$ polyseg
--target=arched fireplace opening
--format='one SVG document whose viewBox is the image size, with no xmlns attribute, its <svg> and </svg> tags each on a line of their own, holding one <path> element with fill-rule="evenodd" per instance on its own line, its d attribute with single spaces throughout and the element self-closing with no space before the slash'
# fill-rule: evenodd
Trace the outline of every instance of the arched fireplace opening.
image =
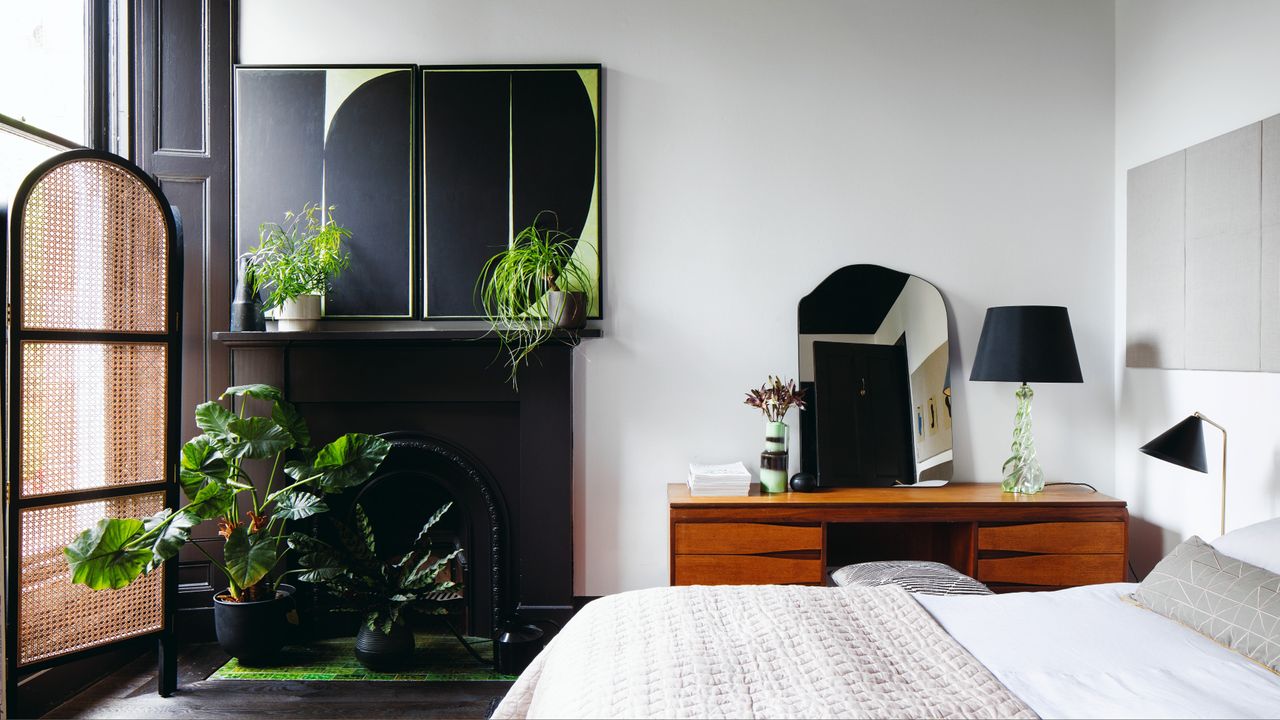
<svg viewBox="0 0 1280 720">
<path fill-rule="evenodd" d="M 404 554 L 414 542 L 426 521 L 448 501 L 454 504 L 431 530 L 432 543 L 443 552 L 459 546 L 463 551 L 451 569 L 460 576 L 466 617 L 459 631 L 476 637 L 492 637 L 497 626 L 509 615 L 508 548 L 508 511 L 499 488 L 481 464 L 467 452 L 439 439 L 411 432 L 392 432 L 381 435 L 392 444 L 392 450 L 372 479 L 334 499 L 334 510 L 340 517 L 351 518 L 356 502 L 362 507 L 374 530 L 375 542 L 379 555 L 386 558 Z"/>
</svg>

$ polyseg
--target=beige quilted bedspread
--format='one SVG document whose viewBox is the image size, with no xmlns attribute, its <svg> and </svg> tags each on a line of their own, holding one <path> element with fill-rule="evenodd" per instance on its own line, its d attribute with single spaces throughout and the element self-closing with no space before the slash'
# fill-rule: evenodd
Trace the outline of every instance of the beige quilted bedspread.
<svg viewBox="0 0 1280 720">
<path fill-rule="evenodd" d="M 852 589 L 787 586 L 699 586 L 636 591 L 605 597 L 586 605 L 525 671 L 496 710 L 493 718 L 948 718 L 1035 718 L 1035 714 L 946 632 L 908 593 L 895 586 Z"/>
</svg>

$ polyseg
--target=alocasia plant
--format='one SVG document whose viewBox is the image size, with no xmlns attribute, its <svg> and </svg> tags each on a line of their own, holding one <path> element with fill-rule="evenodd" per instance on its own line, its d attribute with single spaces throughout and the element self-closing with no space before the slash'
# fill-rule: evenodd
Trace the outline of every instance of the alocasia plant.
<svg viewBox="0 0 1280 720">
<path fill-rule="evenodd" d="M 200 522 L 215 521 L 225 542 L 222 562 L 204 553 L 227 578 L 229 599 L 236 601 L 270 600 L 280 579 L 273 585 L 265 579 L 287 554 L 285 523 L 328 511 L 323 496 L 366 482 L 387 456 L 391 445 L 381 438 L 364 434 L 347 434 L 314 451 L 306 422 L 276 387 L 259 384 L 230 387 L 220 398 L 241 397 L 238 415 L 217 402 L 207 402 L 196 407 L 196 423 L 203 434 L 186 443 L 181 452 L 179 480 L 188 503 L 174 512 L 167 509 L 147 518 L 102 519 L 76 537 L 65 549 L 74 582 L 96 589 L 123 588 L 175 555 L 190 538 L 192 528 Z M 261 490 L 255 485 L 244 464 L 248 460 L 273 460 L 272 470 Z M 272 403 L 270 417 L 245 416 L 248 397 Z M 286 462 L 288 453 L 298 458 Z M 205 553 L 199 543 L 192 545 Z"/>
</svg>

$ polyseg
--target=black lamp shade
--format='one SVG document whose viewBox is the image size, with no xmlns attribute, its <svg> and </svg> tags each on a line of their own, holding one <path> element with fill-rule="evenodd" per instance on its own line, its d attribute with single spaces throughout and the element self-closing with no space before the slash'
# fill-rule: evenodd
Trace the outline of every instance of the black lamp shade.
<svg viewBox="0 0 1280 720">
<path fill-rule="evenodd" d="M 975 381 L 1078 383 L 1083 381 L 1067 308 L 1058 306 L 1004 306 L 987 309 L 970 380 Z"/>
<path fill-rule="evenodd" d="M 1140 448 L 1140 452 L 1176 465 L 1203 473 L 1208 472 L 1203 431 L 1203 422 L 1199 416 L 1191 415 Z"/>
</svg>

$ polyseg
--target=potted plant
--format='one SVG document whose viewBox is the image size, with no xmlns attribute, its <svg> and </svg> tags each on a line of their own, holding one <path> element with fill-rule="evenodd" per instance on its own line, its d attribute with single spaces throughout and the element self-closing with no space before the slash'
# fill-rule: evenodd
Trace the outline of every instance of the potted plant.
<svg viewBox="0 0 1280 720">
<path fill-rule="evenodd" d="M 752 389 L 746 393 L 745 404 L 760 410 L 765 418 L 765 450 L 761 455 L 760 479 L 762 488 L 769 493 L 785 493 L 787 486 L 789 429 L 784 419 L 792 407 L 805 409 L 805 390 L 797 388 L 794 380 L 783 381 L 780 377 L 769 376 L 766 382 L 758 389 Z"/>
<path fill-rule="evenodd" d="M 530 225 L 519 232 L 509 247 L 488 259 L 475 286 L 483 311 L 506 352 L 510 371 L 509 380 L 516 386 L 518 369 L 538 347 L 554 337 L 557 330 L 573 332 L 585 326 L 592 280 L 589 270 L 576 255 L 577 239 L 559 229 L 557 216 L 551 211 L 540 211 Z M 556 227 L 543 227 L 543 216 L 549 216 Z"/>
<path fill-rule="evenodd" d="M 286 212 L 284 224 L 269 222 L 260 225 L 260 244 L 246 254 L 252 267 L 253 293 L 269 290 L 263 310 L 273 311 L 280 331 L 306 331 L 315 329 L 322 314 L 322 299 L 332 279 L 349 266 L 349 254 L 342 249 L 342 241 L 351 236 L 351 231 L 333 221 L 334 205 L 324 209 L 318 204 L 306 203 L 300 213 Z"/>
<path fill-rule="evenodd" d="M 293 588 L 280 582 L 288 572 L 271 581 L 268 577 L 288 552 L 285 524 L 328 510 L 322 495 L 366 482 L 386 457 L 391 445 L 381 438 L 363 434 L 347 434 L 313 451 L 306 421 L 278 390 L 266 384 L 230 387 L 220 398 L 240 397 L 240 413 L 236 414 L 214 401 L 196 407 L 196 425 L 204 432 L 182 447 L 178 476 L 187 503 L 175 511 L 165 510 L 149 518 L 103 519 L 77 536 L 65 549 L 73 581 L 95 590 L 123 588 L 175 555 L 190 538 L 192 526 L 204 521 L 216 521 L 224 543 L 221 561 L 213 557 L 198 543 L 193 543 L 226 578 L 227 587 L 214 596 L 215 629 L 222 648 L 248 666 L 270 661 L 284 641 L 284 617 Z M 248 473 L 248 460 L 272 460 L 272 469 L 261 490 Z M 247 416 L 245 410 L 249 397 L 272 403 L 269 417 Z M 285 458 L 291 451 L 298 457 L 286 462 Z"/>
<path fill-rule="evenodd" d="M 372 527 L 359 503 L 353 506 L 354 526 L 335 522 L 339 544 L 333 545 L 306 534 L 295 534 L 289 537 L 289 546 L 297 552 L 302 572 L 299 579 L 321 584 L 339 599 L 342 610 L 363 614 L 363 621 L 355 641 L 355 655 L 362 664 L 374 671 L 394 671 L 412 656 L 415 640 L 406 616 L 410 610 L 442 615 L 447 612 L 440 593 L 461 588 L 453 579 L 439 580 L 440 575 L 461 550 L 442 555 L 433 555 L 430 529 L 452 506 L 448 503 L 435 512 L 423 527 L 409 550 L 402 555 L 386 558 L 379 556 Z"/>
</svg>

